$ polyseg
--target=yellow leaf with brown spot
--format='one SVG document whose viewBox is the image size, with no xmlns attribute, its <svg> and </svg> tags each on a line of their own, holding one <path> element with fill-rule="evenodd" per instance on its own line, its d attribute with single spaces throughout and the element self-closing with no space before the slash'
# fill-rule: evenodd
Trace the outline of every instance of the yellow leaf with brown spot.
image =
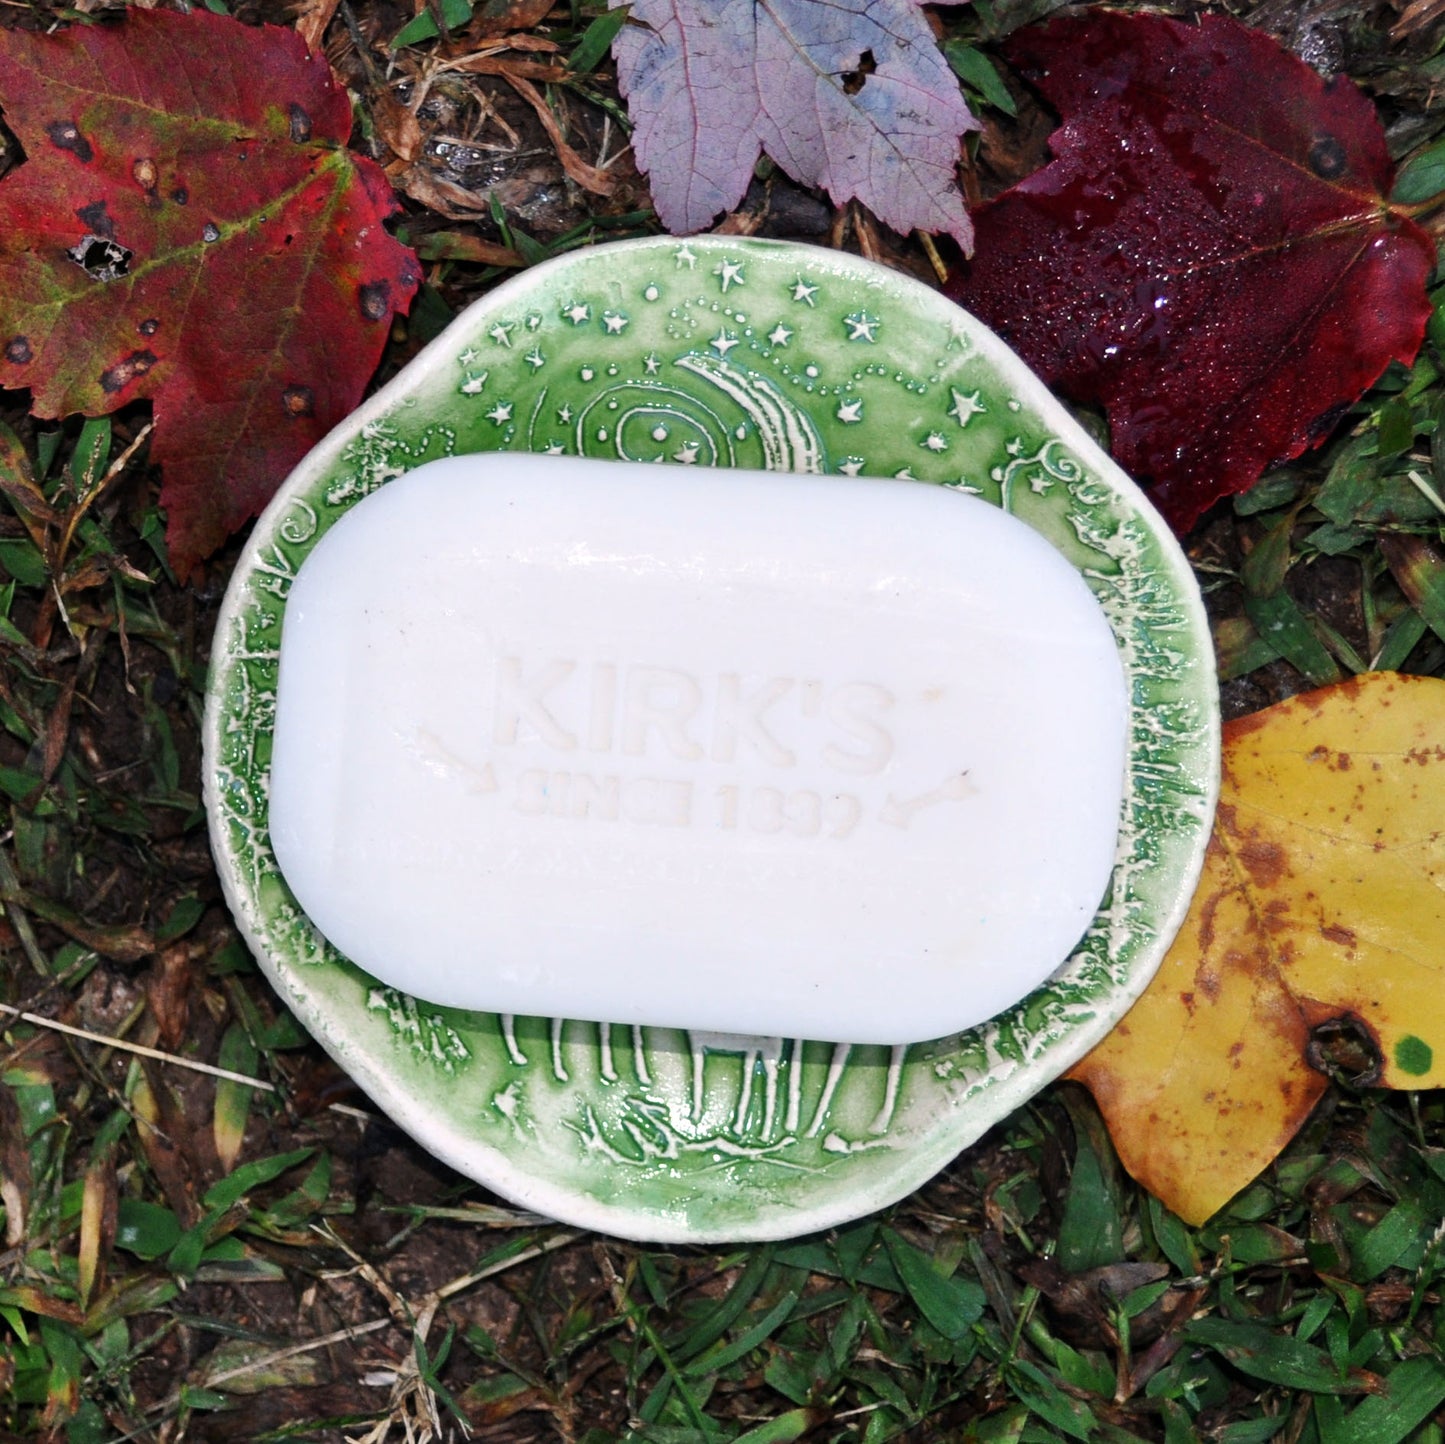
<svg viewBox="0 0 1445 1444">
<path fill-rule="evenodd" d="M 1445 680 L 1374 672 L 1288 701 L 1225 726 L 1220 802 L 1202 877 L 1185 922 L 1153 982 L 1118 1027 L 1069 1074 L 1092 1090 L 1128 1171 L 1186 1221 L 1201 1224 L 1270 1163 L 1300 1127 L 1328 1084 L 1315 1065 L 1321 1027 L 1337 1020 L 1360 1032 L 1374 1053 L 1365 1081 L 1396 1089 L 1445 1086 Z"/>
</svg>

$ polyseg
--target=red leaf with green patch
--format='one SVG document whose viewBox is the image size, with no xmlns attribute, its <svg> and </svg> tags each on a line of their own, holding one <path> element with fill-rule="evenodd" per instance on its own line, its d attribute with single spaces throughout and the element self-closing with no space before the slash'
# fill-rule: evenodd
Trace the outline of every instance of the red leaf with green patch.
<svg viewBox="0 0 1445 1444">
<path fill-rule="evenodd" d="M 977 216 L 977 258 L 952 295 L 1006 337 L 1045 379 L 1076 398 L 1108 407 L 1115 457 L 1141 481 L 1153 482 L 1153 498 L 1180 532 L 1220 497 L 1247 489 L 1267 465 L 1297 455 L 1326 436 L 1334 419 L 1395 359 L 1410 362 L 1423 336 L 1434 247 L 1422 230 L 1386 202 L 1394 172 L 1374 106 L 1345 78 L 1327 82 L 1267 36 L 1220 16 L 1188 24 L 1156 16 L 1101 12 L 1018 32 L 1006 53 L 1064 117 L 1051 142 L 1055 159 Z"/>
<path fill-rule="evenodd" d="M 384 347 L 392 316 L 407 306 L 420 277 L 414 255 L 385 232 L 382 220 L 396 208 L 389 182 L 375 165 L 346 151 L 352 110 L 325 63 L 287 29 L 249 26 L 211 13 L 136 9 L 118 26 L 74 26 L 52 36 L 0 30 L 0 101 L 28 159 L 0 182 L 0 385 L 31 388 L 34 415 L 103 414 L 139 398 L 153 401 L 156 420 L 152 457 L 162 465 L 172 561 L 183 575 L 260 509 L 303 453 L 356 405 Z"/>
</svg>

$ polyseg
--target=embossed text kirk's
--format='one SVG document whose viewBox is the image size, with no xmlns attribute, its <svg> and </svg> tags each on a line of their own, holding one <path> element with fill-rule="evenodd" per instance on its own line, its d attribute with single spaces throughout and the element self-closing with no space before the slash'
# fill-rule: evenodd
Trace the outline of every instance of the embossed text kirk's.
<svg viewBox="0 0 1445 1444">
<path fill-rule="evenodd" d="M 780 675 L 763 677 L 728 671 L 707 676 L 675 666 L 582 661 L 561 657 L 536 660 L 504 655 L 497 664 L 492 741 L 500 747 L 536 742 L 559 753 L 585 753 L 688 762 L 751 762 L 782 770 L 817 763 L 840 774 L 862 777 L 882 772 L 894 754 L 894 737 L 884 723 L 896 700 L 891 689 L 873 682 L 828 683 L 821 679 Z"/>
</svg>

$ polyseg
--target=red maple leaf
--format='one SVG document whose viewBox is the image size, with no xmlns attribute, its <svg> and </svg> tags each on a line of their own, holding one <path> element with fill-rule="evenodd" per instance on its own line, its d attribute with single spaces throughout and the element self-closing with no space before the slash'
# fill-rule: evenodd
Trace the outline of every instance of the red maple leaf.
<svg viewBox="0 0 1445 1444">
<path fill-rule="evenodd" d="M 1003 335 L 1045 379 L 1073 397 L 1107 407 L 1116 459 L 1139 480 L 1153 483 L 1153 498 L 1177 531 L 1186 531 L 1213 500 L 1247 489 L 1266 467 L 1322 441 L 1340 412 L 1374 382 L 1391 360 L 1412 361 L 1430 311 L 1425 289 L 1435 250 L 1425 233 L 1386 201 L 1394 171 L 1371 103 L 1346 78 L 1327 82 L 1267 36 L 1219 16 L 1192 25 L 1155 16 L 1099 12 L 1018 33 L 1006 53 L 1064 117 L 1050 142 L 1056 158 L 977 216 L 977 258 L 950 294 Z"/>
<path fill-rule="evenodd" d="M 0 30 L 0 100 L 28 159 L 0 182 L 0 385 L 31 388 L 35 415 L 103 414 L 142 397 L 153 400 L 156 423 L 152 457 L 162 465 L 172 562 L 182 576 L 260 509 L 304 452 L 355 406 L 378 360 L 393 315 L 408 305 L 420 277 L 414 256 L 382 228 L 397 204 L 381 170 L 345 150 L 352 111 L 326 66 L 289 29 L 247 26 L 211 13 L 135 9 L 121 26 L 74 26 L 53 36 Z"/>
</svg>

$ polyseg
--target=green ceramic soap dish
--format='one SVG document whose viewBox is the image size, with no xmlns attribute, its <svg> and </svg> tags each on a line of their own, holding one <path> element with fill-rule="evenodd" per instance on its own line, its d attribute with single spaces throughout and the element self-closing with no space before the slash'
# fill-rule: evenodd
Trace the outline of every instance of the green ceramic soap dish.
<svg viewBox="0 0 1445 1444">
<path fill-rule="evenodd" d="M 777 1238 L 828 1227 L 900 1199 L 1099 1041 L 1146 985 L 1181 921 L 1202 863 L 1217 787 L 1218 717 L 1213 655 L 1200 597 L 1183 553 L 1147 501 L 1012 353 L 979 324 L 920 282 L 842 254 L 789 243 L 709 237 L 636 241 L 592 248 L 530 270 L 487 295 L 304 460 L 263 515 L 236 570 L 216 634 L 205 731 L 207 802 L 221 880 L 242 931 L 283 1000 L 381 1107 L 436 1155 L 515 1202 L 556 1218 L 630 1238 L 687 1242 Z M 924 480 L 979 495 L 1036 528 L 1081 572 L 1112 624 L 1130 686 L 1130 747 L 1117 859 L 1108 896 L 1073 956 L 1046 985 L 991 1023 L 949 1038 L 892 1048 L 681 1032 L 439 1009 L 376 983 L 331 947 L 297 906 L 276 866 L 267 834 L 268 775 L 281 627 L 292 578 L 324 532 L 368 493 L 426 461 L 453 454 L 506 450 Z"/>
</svg>

